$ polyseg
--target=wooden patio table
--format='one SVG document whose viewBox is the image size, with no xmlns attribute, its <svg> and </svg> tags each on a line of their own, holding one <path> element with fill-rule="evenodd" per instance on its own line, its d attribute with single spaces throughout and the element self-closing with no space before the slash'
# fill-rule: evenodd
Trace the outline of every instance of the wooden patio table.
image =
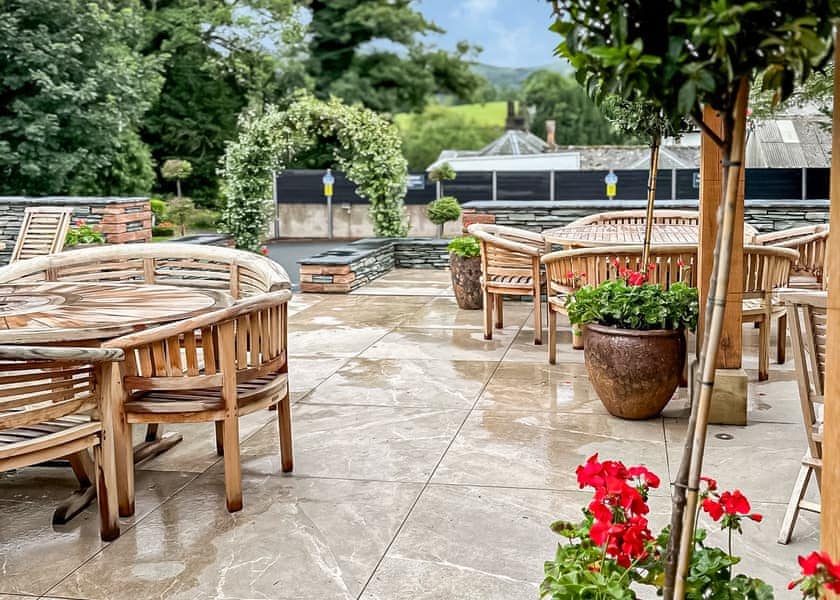
<svg viewBox="0 0 840 600">
<path fill-rule="evenodd" d="M 166 323 L 185 319 L 233 304 L 234 300 L 228 292 L 178 286 L 71 282 L 41 282 L 22 284 L 0 284 L 0 344 L 81 345 L 98 345 L 106 340 Z M 150 424 L 147 429 L 145 441 L 134 447 L 135 462 L 164 452 L 182 440 L 182 436 L 174 431 L 164 435 L 162 425 Z M 63 524 L 95 498 L 95 485 L 85 485 L 87 465 L 71 464 L 83 488 L 59 506 L 53 521 Z M 113 369 L 106 372 L 119 374 L 119 370 Z M 112 383 L 102 381 L 103 388 Z"/>
<path fill-rule="evenodd" d="M 545 230 L 541 233 L 550 243 L 569 248 L 597 247 L 602 246 L 640 245 L 644 244 L 645 224 L 610 224 L 594 223 L 589 225 L 567 226 Z M 698 245 L 698 225 L 683 224 L 652 224 L 651 245 Z M 755 234 L 745 229 L 744 240 L 747 244 L 752 242 Z"/>
</svg>

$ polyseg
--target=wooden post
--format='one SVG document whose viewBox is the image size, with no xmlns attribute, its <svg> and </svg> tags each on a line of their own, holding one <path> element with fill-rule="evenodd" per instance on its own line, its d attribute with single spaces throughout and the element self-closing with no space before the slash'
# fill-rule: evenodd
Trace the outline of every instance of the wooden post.
<svg viewBox="0 0 840 600">
<path fill-rule="evenodd" d="M 821 479 L 821 547 L 836 559 L 840 559 L 840 502 L 835 501 L 840 493 L 840 403 L 840 344 L 828 343 L 827 350 L 824 392 L 826 397 L 824 419 L 823 464 Z M 826 275 L 828 294 L 828 331 L 834 336 L 840 329 L 840 254 L 837 250 L 837 235 L 830 238 L 827 254 Z M 835 101 L 833 112 L 831 177 L 830 182 L 830 195 L 831 203 L 830 220 L 835 232 L 840 232 L 840 108 Z M 835 99 L 840 97 L 840 80 L 838 76 L 837 66 L 840 59 L 840 37 L 835 29 L 834 90 Z"/>
<path fill-rule="evenodd" d="M 741 322 L 743 283 L 744 171 L 739 181 L 737 211 L 733 236 L 732 258 L 724 327 L 717 357 L 717 368 L 725 371 L 718 373 L 710 418 L 711 423 L 746 424 L 746 402 L 747 384 L 746 375 L 742 369 L 742 329 Z M 722 183 L 723 179 L 722 150 L 704 133 L 701 138 L 699 225 L 698 287 L 701 307 L 698 329 L 698 339 L 702 339 L 705 316 L 704 307 L 710 291 L 710 277 L 713 270 L 713 254 L 718 226 L 718 211 L 722 202 Z M 712 109 L 708 106 L 704 110 L 704 122 L 722 138 L 723 132 L 722 118 Z"/>
</svg>

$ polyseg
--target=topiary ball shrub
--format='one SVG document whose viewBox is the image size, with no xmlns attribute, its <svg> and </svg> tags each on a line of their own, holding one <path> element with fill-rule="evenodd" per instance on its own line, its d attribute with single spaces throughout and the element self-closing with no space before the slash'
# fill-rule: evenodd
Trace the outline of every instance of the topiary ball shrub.
<svg viewBox="0 0 840 600">
<path fill-rule="evenodd" d="M 461 208 L 456 198 L 449 196 L 444 196 L 437 200 L 430 202 L 427 208 L 427 213 L 431 222 L 437 225 L 441 225 L 447 222 L 457 220 L 461 214 Z"/>
</svg>

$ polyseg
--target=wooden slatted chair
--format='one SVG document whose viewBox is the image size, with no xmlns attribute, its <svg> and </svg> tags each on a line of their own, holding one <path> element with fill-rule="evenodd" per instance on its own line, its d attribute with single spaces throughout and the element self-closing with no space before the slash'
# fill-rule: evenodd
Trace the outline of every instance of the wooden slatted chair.
<svg viewBox="0 0 840 600">
<path fill-rule="evenodd" d="M 759 331 L 758 352 L 759 357 L 758 372 L 759 381 L 767 380 L 769 376 L 769 356 L 771 327 L 773 319 L 777 321 L 777 362 L 782 365 L 785 361 L 786 329 L 786 308 L 774 300 L 773 295 L 778 288 L 788 286 L 791 268 L 798 258 L 798 252 L 792 249 L 768 246 L 756 246 L 746 245 L 743 251 L 744 267 L 743 272 L 744 278 L 742 312 L 742 323 L 757 323 Z"/>
<path fill-rule="evenodd" d="M 658 283 L 667 289 L 674 282 L 681 281 L 691 286 L 696 286 L 697 246 L 651 246 L 649 263 L 655 265 L 652 271 L 641 266 L 642 246 L 616 246 L 568 250 L 549 253 L 541 258 L 546 267 L 548 298 L 548 324 L 549 363 L 556 364 L 556 322 L 558 314 L 566 314 L 566 303 L 569 296 L 585 285 L 597 286 L 604 281 L 617 277 L 621 268 L 646 271 L 651 282 Z M 578 339 L 575 347 L 582 347 Z"/>
<path fill-rule="evenodd" d="M 792 269 L 790 286 L 811 289 L 821 289 L 823 282 L 823 278 L 829 234 L 829 225 L 809 225 L 763 234 L 756 237 L 755 244 L 760 245 L 789 248 L 799 251 L 799 256 Z"/>
<path fill-rule="evenodd" d="M 503 226 L 484 224 L 473 224 L 468 229 L 469 233 L 479 238 L 481 249 L 482 281 L 484 320 L 484 338 L 488 340 L 492 339 L 495 312 L 495 327 L 499 329 L 503 328 L 503 295 L 524 295 L 533 297 L 534 309 L 534 326 L 535 330 L 534 343 L 538 345 L 542 343 L 542 314 L 541 295 L 545 284 L 539 258 L 548 250 L 548 244 L 542 235 L 525 230 Z"/>
<path fill-rule="evenodd" d="M 287 357 L 287 303 L 291 297 L 291 291 L 283 290 L 245 299 L 233 306 L 197 317 L 108 341 L 103 347 L 123 349 L 125 353 L 123 385 L 125 392 L 117 438 L 120 513 L 126 517 L 134 512 L 133 455 L 131 441 L 131 425 L 141 423 L 193 422 L 215 422 L 223 444 L 216 449 L 224 456 L 226 499 L 228 510 L 232 512 L 242 509 L 242 499 L 238 418 L 257 410 L 277 406 L 282 468 L 285 473 L 293 468 Z"/>
<path fill-rule="evenodd" d="M 170 243 L 144 243 L 113 245 L 82 249 L 30 259 L 0 268 L 0 283 L 30 283 L 44 281 L 59 281 L 158 284 L 225 290 L 237 299 L 280 289 L 291 287 L 289 277 L 281 266 L 266 257 L 236 249 L 174 242 Z"/>
<path fill-rule="evenodd" d="M 801 465 L 782 524 L 778 540 L 783 545 L 790 541 L 800 510 L 820 513 L 820 504 L 804 500 L 812 475 L 819 487 L 823 453 L 824 382 L 826 361 L 827 326 L 827 294 L 823 292 L 783 293 L 788 313 L 800 401 L 808 446 Z"/>
<path fill-rule="evenodd" d="M 73 207 L 30 207 L 25 209 L 24 216 L 14 249 L 11 254 L 10 263 L 39 256 L 59 253 L 63 248 L 71 220 Z"/>
<path fill-rule="evenodd" d="M 116 349 L 104 349 L 13 346 L 0 346 L 0 472 L 67 457 L 82 486 L 72 502 L 57 511 L 53 519 L 55 523 L 63 523 L 87 505 L 95 495 L 99 497 L 100 533 L 102 540 L 112 540 L 119 536 L 115 464 L 112 430 L 115 401 L 112 390 L 103 390 L 99 385 L 101 369 L 116 368 L 113 362 L 123 358 L 123 352 Z M 88 454 L 89 448 L 93 450 L 93 463 Z"/>
<path fill-rule="evenodd" d="M 646 220 L 646 210 L 622 210 L 596 213 L 582 217 L 570 223 L 569 226 L 578 226 L 596 224 L 644 224 Z M 657 224 L 668 224 L 697 225 L 699 221 L 699 213 L 695 211 L 671 210 L 655 210 L 653 222 Z"/>
</svg>

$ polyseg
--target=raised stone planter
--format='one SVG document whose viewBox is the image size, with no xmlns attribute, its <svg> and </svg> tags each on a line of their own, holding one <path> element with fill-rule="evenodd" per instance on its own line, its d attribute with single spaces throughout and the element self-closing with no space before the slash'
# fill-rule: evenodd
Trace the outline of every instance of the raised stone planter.
<svg viewBox="0 0 840 600">
<path fill-rule="evenodd" d="M 446 248 L 449 240 L 443 239 L 411 238 L 368 238 L 353 242 L 300 261 L 300 288 L 302 292 L 347 293 L 385 274 L 394 268 L 447 269 L 449 264 L 449 258 Z"/>
</svg>

